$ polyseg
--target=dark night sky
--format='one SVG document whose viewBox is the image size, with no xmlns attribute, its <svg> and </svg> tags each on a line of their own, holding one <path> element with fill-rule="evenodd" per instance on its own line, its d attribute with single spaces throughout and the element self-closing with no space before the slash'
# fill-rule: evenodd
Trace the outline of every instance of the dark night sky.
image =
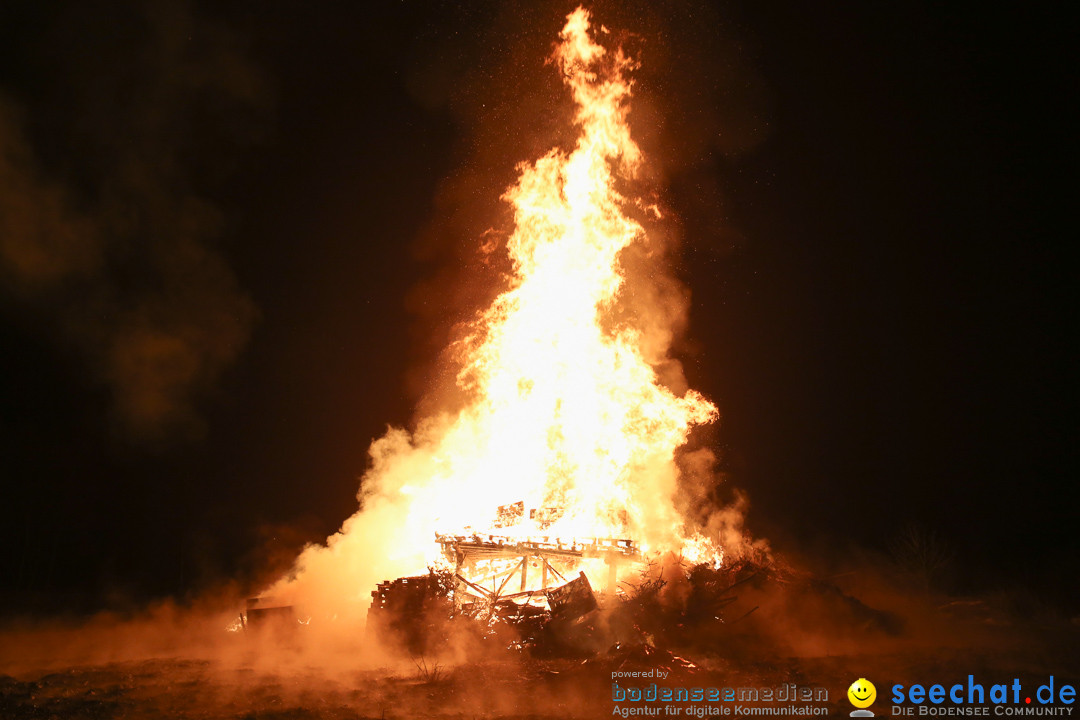
<svg viewBox="0 0 1080 720">
<path fill-rule="evenodd" d="M 183 596 L 230 575 L 250 582 L 275 554 L 324 537 L 352 512 L 368 443 L 390 424 L 408 423 L 447 328 L 491 289 L 468 264 L 474 229 L 496 222 L 497 198 L 517 163 L 548 148 L 547 135 L 514 132 L 523 115 L 548 124 L 559 112 L 531 106 L 546 90 L 537 66 L 570 6 L 391 2 L 379 13 L 357 3 L 327 3 L 315 10 L 288 3 L 16 2 L 0 6 L 0 564 L 4 606 L 88 609 L 165 594 Z M 1067 256 L 1074 137 L 1066 109 L 1074 76 L 1067 22 L 1049 7 L 965 12 L 944 2 L 834 3 L 824 6 L 736 2 L 597 11 L 601 22 L 644 37 L 641 122 L 659 118 L 665 130 L 644 136 L 646 151 L 681 146 L 657 180 L 685 238 L 678 272 L 693 292 L 689 337 L 680 348 L 691 382 L 719 404 L 724 420 L 714 437 L 731 480 L 752 498 L 750 526 L 783 547 L 881 550 L 908 521 L 934 528 L 956 548 L 958 590 L 1028 584 L 1074 606 L 1076 440 L 1074 266 Z"/>
</svg>

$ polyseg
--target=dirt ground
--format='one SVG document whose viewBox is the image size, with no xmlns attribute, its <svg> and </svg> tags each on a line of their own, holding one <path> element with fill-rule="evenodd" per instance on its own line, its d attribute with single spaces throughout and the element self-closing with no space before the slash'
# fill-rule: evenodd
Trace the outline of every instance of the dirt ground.
<svg viewBox="0 0 1080 720">
<path fill-rule="evenodd" d="M 787 683 L 828 689 L 828 716 L 846 715 L 851 709 L 844 692 L 859 677 L 875 679 L 880 697 L 874 707 L 879 716 L 890 714 L 889 689 L 895 683 L 958 683 L 971 674 L 987 685 L 1019 678 L 1026 688 L 1035 688 L 1052 674 L 1059 684 L 1080 678 L 1080 629 L 1073 623 L 987 623 L 985 618 L 942 618 L 954 632 L 940 635 L 940 642 L 923 642 L 910 630 L 887 641 L 871 635 L 861 649 L 837 642 L 843 652 L 832 653 L 827 637 L 818 639 L 821 652 L 777 653 L 777 646 L 744 634 L 726 647 L 696 648 L 696 656 L 682 655 L 693 667 L 672 658 L 680 649 L 639 652 L 602 652 L 591 658 L 536 659 L 526 655 L 502 652 L 492 659 L 474 657 L 453 662 L 436 658 L 390 660 L 369 656 L 362 643 L 355 644 L 355 652 L 336 657 L 320 657 L 276 641 L 273 647 L 235 632 L 220 646 L 188 644 L 184 652 L 171 652 L 179 638 L 165 633 L 133 653 L 101 653 L 86 662 L 67 662 L 59 648 L 69 649 L 90 638 L 81 651 L 93 649 L 121 631 L 104 627 L 6 633 L 0 667 L 0 718 L 84 720 L 169 718 L 257 720 L 463 718 L 604 718 L 613 716 L 612 672 L 661 669 L 672 673 L 659 684 L 694 687 L 775 687 Z"/>
</svg>

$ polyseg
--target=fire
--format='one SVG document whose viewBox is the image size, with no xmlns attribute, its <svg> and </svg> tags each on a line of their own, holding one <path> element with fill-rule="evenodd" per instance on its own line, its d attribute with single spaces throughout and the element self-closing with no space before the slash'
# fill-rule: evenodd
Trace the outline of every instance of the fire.
<svg viewBox="0 0 1080 720">
<path fill-rule="evenodd" d="M 608 50 L 591 39 L 589 13 L 581 7 L 569 15 L 553 58 L 576 102 L 577 142 L 571 150 L 555 149 L 520 170 L 518 180 L 503 196 L 514 209 L 515 227 L 506 245 L 514 269 L 507 290 L 478 316 L 468 337 L 453 349 L 461 366 L 456 380 L 469 399 L 463 407 L 421 420 L 413 433 L 394 428 L 371 446 L 372 467 L 362 480 L 361 508 L 324 547 L 308 548 L 297 565 L 297 577 L 275 590 L 282 594 L 307 585 L 307 601 L 348 588 L 352 598 L 363 599 L 378 579 L 418 572 L 439 555 L 434 532 L 490 532 L 498 506 L 519 501 L 540 513 L 524 512 L 520 521 L 496 532 L 510 537 L 633 538 L 641 550 L 678 552 L 695 561 L 720 562 L 720 548 L 689 525 L 675 506 L 679 474 L 675 456 L 695 426 L 716 420 L 717 408 L 694 390 L 678 394 L 661 382 L 655 367 L 664 360 L 672 328 L 664 327 L 657 339 L 655 317 L 647 323 L 625 311 L 624 297 L 633 290 L 619 259 L 626 247 L 647 241 L 645 227 L 627 213 L 632 204 L 615 189 L 617 181 L 635 178 L 644 160 L 627 123 L 635 62 L 620 50 Z"/>
<path fill-rule="evenodd" d="M 415 500 L 427 517 L 442 525 L 484 527 L 491 521 L 492 508 L 476 501 L 478 497 L 508 502 L 523 498 L 528 507 L 564 507 L 568 511 L 550 532 L 594 536 L 630 534 L 670 542 L 678 535 L 679 518 L 670 505 L 672 487 L 658 496 L 648 475 L 667 470 L 674 481 L 673 457 L 693 425 L 713 420 L 717 410 L 694 391 L 680 398 L 659 384 L 654 370 L 641 354 L 639 331 L 630 325 L 606 329 L 603 314 L 613 306 L 625 284 L 618 260 L 621 251 L 644 235 L 643 227 L 621 211 L 625 202 L 614 189 L 614 170 L 632 176 L 642 159 L 625 122 L 631 83 L 623 76 L 633 63 L 619 52 L 605 64 L 606 50 L 589 39 L 587 13 L 580 8 L 570 16 L 555 56 L 578 105 L 579 142 L 569 155 L 557 149 L 522 170 L 518 181 L 503 197 L 514 205 L 516 228 L 507 244 L 515 272 L 512 286 L 483 313 L 471 338 L 461 347 L 464 365 L 457 379 L 476 400 L 458 416 L 439 444 L 440 469 Z"/>
</svg>

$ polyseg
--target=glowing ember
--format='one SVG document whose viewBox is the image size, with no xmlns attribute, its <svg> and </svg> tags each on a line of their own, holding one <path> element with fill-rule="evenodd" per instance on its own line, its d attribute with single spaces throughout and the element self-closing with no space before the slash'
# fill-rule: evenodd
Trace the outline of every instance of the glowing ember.
<svg viewBox="0 0 1080 720">
<path fill-rule="evenodd" d="M 627 201 L 615 190 L 616 178 L 633 178 L 643 160 L 626 124 L 634 60 L 594 43 L 589 34 L 589 14 L 580 8 L 568 16 L 554 59 L 574 97 L 579 135 L 573 151 L 554 149 L 522 171 L 504 197 L 514 208 L 515 228 L 506 245 L 514 266 L 510 286 L 476 321 L 471 335 L 455 348 L 460 366 L 457 382 L 470 398 L 464 407 L 422 420 L 413 434 L 394 428 L 371 446 L 372 467 L 363 480 L 361 509 L 324 548 L 308 548 L 297 565 L 297 577 L 274 590 L 312 606 L 336 597 L 365 598 L 377 580 L 421 571 L 439 555 L 435 531 L 465 535 L 494 528 L 499 508 L 523 500 L 522 511 L 497 532 L 509 538 L 632 538 L 642 552 L 672 551 L 696 562 L 720 563 L 720 548 L 688 524 L 675 507 L 679 472 L 674 457 L 694 426 L 715 420 L 717 409 L 694 390 L 679 394 L 662 384 L 654 367 L 664 361 L 673 330 L 662 308 L 629 311 L 624 298 L 634 289 L 619 261 L 624 248 L 646 240 L 644 227 L 626 213 Z"/>
</svg>

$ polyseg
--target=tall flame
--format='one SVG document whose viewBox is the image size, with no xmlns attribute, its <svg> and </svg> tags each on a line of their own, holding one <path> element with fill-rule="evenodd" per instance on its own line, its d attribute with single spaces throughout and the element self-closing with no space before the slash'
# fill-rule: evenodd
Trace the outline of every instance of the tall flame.
<svg viewBox="0 0 1080 720">
<path fill-rule="evenodd" d="M 658 360 L 643 324 L 618 311 L 630 289 L 619 259 L 624 248 L 645 240 L 645 228 L 626 213 L 627 201 L 615 189 L 617 178 L 634 178 L 643 159 L 626 123 L 632 84 L 627 75 L 636 64 L 620 50 L 610 52 L 590 39 L 588 12 L 580 8 L 569 15 L 553 58 L 574 98 L 579 136 L 572 151 L 554 149 L 532 164 L 521 165 L 519 179 L 503 196 L 514 208 L 515 228 L 506 245 L 514 268 L 508 289 L 477 317 L 472 333 L 457 347 L 460 370 L 456 380 L 469 399 L 463 408 L 423 419 L 413 433 L 394 428 L 371 446 L 372 467 L 362 481 L 362 507 L 324 547 L 308 548 L 299 560 L 296 578 L 279 588 L 279 592 L 306 586 L 307 605 L 341 595 L 345 587 L 354 598 L 364 598 L 375 581 L 421 570 L 437 553 L 434 531 L 489 528 L 498 505 L 523 500 L 527 507 L 564 509 L 544 535 L 633 538 L 649 549 L 714 554 L 719 550 L 689 528 L 675 506 L 679 472 L 674 458 L 695 425 L 714 421 L 717 408 L 695 391 L 679 395 L 661 383 L 654 367 Z M 539 529 L 528 520 L 502 533 L 533 533 Z"/>
</svg>

